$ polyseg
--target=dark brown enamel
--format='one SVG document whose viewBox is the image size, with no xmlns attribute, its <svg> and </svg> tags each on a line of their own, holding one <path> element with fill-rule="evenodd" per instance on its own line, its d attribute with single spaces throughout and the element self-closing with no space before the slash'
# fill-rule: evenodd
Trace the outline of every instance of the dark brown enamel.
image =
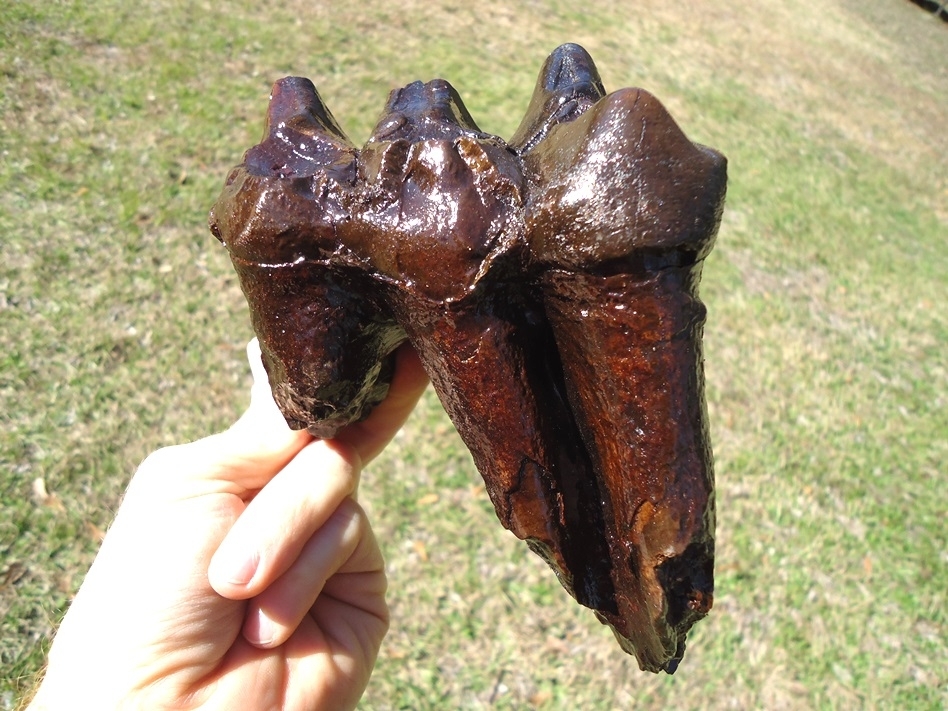
<svg viewBox="0 0 948 711">
<path fill-rule="evenodd" d="M 550 563 L 565 588 L 613 629 L 621 645 L 645 670 L 674 672 L 683 654 L 687 631 L 710 610 L 713 598 L 714 504 L 712 459 L 704 401 L 701 340 L 706 311 L 696 295 L 703 260 L 713 245 L 725 196 L 726 162 L 720 154 L 690 142 L 656 99 L 643 90 L 625 89 L 606 95 L 591 57 L 578 45 L 563 45 L 546 60 L 525 118 L 509 143 L 479 130 L 454 88 L 444 81 L 418 82 L 393 92 L 372 136 L 361 152 L 352 147 L 308 80 L 288 78 L 274 85 L 265 137 L 232 173 L 211 216 L 211 230 L 228 248 L 244 289 L 277 402 L 289 423 L 325 437 L 368 413 L 388 391 L 391 352 L 409 338 L 482 475 L 500 521 Z"/>
</svg>

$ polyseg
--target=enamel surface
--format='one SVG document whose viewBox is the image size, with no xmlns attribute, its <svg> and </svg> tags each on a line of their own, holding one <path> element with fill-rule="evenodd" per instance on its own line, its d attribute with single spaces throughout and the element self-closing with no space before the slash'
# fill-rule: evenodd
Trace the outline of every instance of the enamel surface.
<svg viewBox="0 0 948 711">
<path fill-rule="evenodd" d="M 359 151 L 349 142 L 308 79 L 286 78 L 274 85 L 264 138 L 232 172 L 210 216 L 211 231 L 228 248 L 244 289 L 277 403 L 290 424 L 324 438 L 366 415 L 387 394 L 393 351 L 406 339 L 416 348 L 446 410 L 473 455 L 501 522 L 549 563 L 566 589 L 612 628 L 620 644 L 645 670 L 675 672 L 684 652 L 687 631 L 712 608 L 713 593 L 714 513 L 713 466 L 704 396 L 702 341 L 705 311 L 697 292 L 703 260 L 713 246 L 726 192 L 726 161 L 718 152 L 690 142 L 656 98 L 640 88 L 606 93 L 590 56 L 578 45 L 563 45 L 547 58 L 523 121 L 509 142 L 480 131 L 452 86 L 441 79 L 394 90 L 368 144 Z"/>
</svg>

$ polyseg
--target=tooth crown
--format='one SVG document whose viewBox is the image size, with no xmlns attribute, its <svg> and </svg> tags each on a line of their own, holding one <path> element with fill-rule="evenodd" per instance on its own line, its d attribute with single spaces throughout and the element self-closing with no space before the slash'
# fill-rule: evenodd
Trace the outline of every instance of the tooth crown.
<svg viewBox="0 0 948 711">
<path fill-rule="evenodd" d="M 543 140 L 552 128 L 562 123 L 571 121 L 585 112 L 605 95 L 601 79 L 591 57 L 583 48 L 575 44 L 565 44 L 555 50 L 545 62 L 538 77 L 532 100 L 522 121 L 510 141 L 510 145 L 520 155 L 530 150 Z"/>
<path fill-rule="evenodd" d="M 403 88 L 392 91 L 389 97 L 383 114 L 372 133 L 369 143 L 402 139 L 414 142 L 441 139 L 450 141 L 465 135 L 475 138 L 493 139 L 493 137 L 480 131 L 455 89 L 446 80 L 436 79 L 426 83 L 416 81 Z"/>
<path fill-rule="evenodd" d="M 453 87 L 443 79 L 424 83 L 416 82 L 391 94 L 385 111 L 359 159 L 359 177 L 364 181 L 365 206 L 341 234 L 342 240 L 367 258 L 374 269 L 385 278 L 421 291 L 433 299 L 455 301 L 470 293 L 498 259 L 511 252 L 523 239 L 519 165 L 502 140 L 479 130 Z"/>
<path fill-rule="evenodd" d="M 289 424 L 325 438 L 368 413 L 387 393 L 394 348 L 410 339 L 482 475 L 500 520 L 552 566 L 565 588 L 611 627 L 623 649 L 635 655 L 644 670 L 674 672 L 683 655 L 687 631 L 713 604 L 714 472 L 704 402 L 701 342 L 705 311 L 696 293 L 702 261 L 713 245 L 724 201 L 727 161 L 717 152 L 690 142 L 654 96 L 638 88 L 606 94 L 591 57 L 576 44 L 553 51 L 540 72 L 532 102 L 510 143 L 479 130 L 454 88 L 445 81 L 416 82 L 393 92 L 368 143 L 360 152 L 349 142 L 308 79 L 286 78 L 274 84 L 264 138 L 230 175 L 209 219 L 212 232 L 228 248 L 246 294 L 275 397 Z"/>
<path fill-rule="evenodd" d="M 308 79 L 289 77 L 274 83 L 263 142 L 246 151 L 242 164 L 230 172 L 221 195 L 210 214 L 209 225 L 212 232 L 229 250 L 233 259 L 252 264 L 288 265 L 302 261 L 324 260 L 342 251 L 335 233 L 337 223 L 346 219 L 343 192 L 354 183 L 357 152 L 348 140 Z"/>
<path fill-rule="evenodd" d="M 370 142 L 360 157 L 359 169 L 370 197 L 369 207 L 345 225 L 339 236 L 351 249 L 365 255 L 371 266 L 386 278 L 418 289 L 433 299 L 454 301 L 466 297 L 499 259 L 512 252 L 522 242 L 523 230 L 519 188 L 512 156 L 489 141 L 479 140 L 468 134 L 452 138 L 430 138 L 413 142 L 410 138 L 399 138 L 392 142 Z"/>
<path fill-rule="evenodd" d="M 684 253 L 692 262 L 702 259 L 710 251 L 721 216 L 726 178 L 725 161 L 720 154 L 691 143 L 656 98 L 642 89 L 622 89 L 604 97 L 579 116 L 551 127 L 544 139 L 522 157 L 531 187 L 527 220 L 532 255 L 542 264 L 573 269 L 594 269 L 626 261 L 633 265 L 641 261 L 635 253 Z"/>
</svg>

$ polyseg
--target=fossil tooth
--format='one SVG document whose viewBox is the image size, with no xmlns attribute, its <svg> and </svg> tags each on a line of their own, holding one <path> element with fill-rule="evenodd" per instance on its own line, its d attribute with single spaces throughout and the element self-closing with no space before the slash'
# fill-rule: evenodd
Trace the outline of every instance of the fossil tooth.
<svg viewBox="0 0 948 711">
<path fill-rule="evenodd" d="M 244 289 L 277 402 L 289 423 L 326 437 L 370 411 L 387 392 L 392 351 L 407 338 L 414 346 L 485 481 L 500 521 L 550 563 L 565 588 L 613 629 L 620 644 L 645 670 L 674 672 L 682 658 L 688 630 L 711 609 L 713 592 L 714 514 L 713 471 L 705 408 L 701 341 L 706 312 L 696 293 L 703 261 L 714 243 L 726 189 L 726 160 L 716 151 L 691 143 L 655 98 L 639 88 L 606 93 L 591 57 L 576 44 L 553 51 L 540 73 L 528 111 L 509 144 L 479 129 L 453 87 L 445 81 L 416 82 L 393 92 L 371 138 L 360 152 L 352 146 L 307 79 L 287 78 L 274 85 L 264 139 L 230 175 L 210 218 L 211 231 L 227 246 Z"/>
</svg>

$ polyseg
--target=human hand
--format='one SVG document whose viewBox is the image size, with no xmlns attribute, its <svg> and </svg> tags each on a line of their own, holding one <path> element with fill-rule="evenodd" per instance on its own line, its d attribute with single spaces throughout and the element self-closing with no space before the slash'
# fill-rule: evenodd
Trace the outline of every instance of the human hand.
<svg viewBox="0 0 948 711">
<path fill-rule="evenodd" d="M 119 512 L 53 643 L 45 677 L 29 709 L 353 709 L 364 690 L 388 625 L 384 563 L 366 516 L 354 499 L 361 467 L 382 450 L 409 414 L 428 382 L 412 349 L 402 347 L 388 398 L 364 421 L 344 428 L 334 440 L 315 440 L 304 431 L 289 430 L 272 399 L 255 340 L 247 349 L 254 377 L 249 410 L 227 431 L 192 443 L 158 450 L 144 461 L 130 483 Z"/>
</svg>

